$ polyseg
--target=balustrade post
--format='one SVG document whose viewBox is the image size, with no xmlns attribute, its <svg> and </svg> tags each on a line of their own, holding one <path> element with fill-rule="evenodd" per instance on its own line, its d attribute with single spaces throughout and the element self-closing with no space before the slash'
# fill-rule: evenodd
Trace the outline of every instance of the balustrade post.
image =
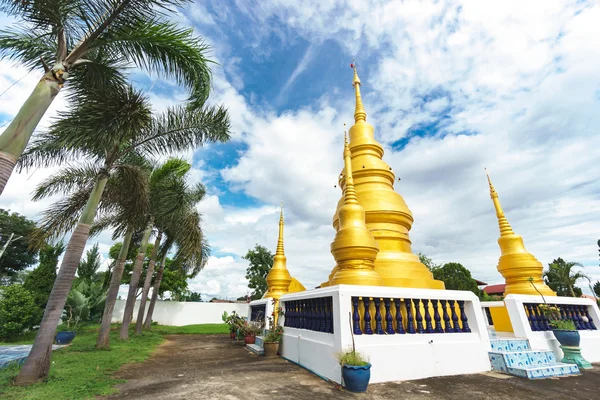
<svg viewBox="0 0 600 400">
<path fill-rule="evenodd" d="M 422 302 L 421 299 L 416 299 L 415 306 L 415 317 L 416 329 L 417 333 L 422 333 L 424 332 L 423 327 L 423 319 L 421 313 L 421 306 Z"/>
<path fill-rule="evenodd" d="M 405 334 L 406 332 L 403 327 L 403 320 L 401 308 L 401 299 L 397 297 L 394 301 L 396 313 L 396 332 L 399 334 Z"/>
<path fill-rule="evenodd" d="M 381 299 L 379 297 L 375 297 L 377 298 L 374 298 L 375 312 L 376 329 L 375 332 L 377 334 L 383 334 L 385 333 L 382 326 L 382 317 L 380 307 L 380 303 Z"/>
<path fill-rule="evenodd" d="M 439 314 L 438 305 L 439 300 L 431 300 L 434 310 L 434 315 L 435 327 L 434 332 L 437 333 L 444 333 L 443 329 L 441 325 L 441 319 Z"/>
<path fill-rule="evenodd" d="M 353 313 L 353 331 L 355 335 L 362 335 L 362 331 L 360 325 L 360 321 L 359 308 L 358 310 L 359 304 L 359 298 L 357 297 L 352 297 Z"/>
<path fill-rule="evenodd" d="M 459 332 L 461 331 L 460 326 L 458 322 L 458 317 L 456 313 L 456 300 L 449 300 L 450 308 L 451 308 L 452 328 L 452 332 Z"/>
<path fill-rule="evenodd" d="M 386 319 L 386 333 L 389 334 L 394 334 L 393 321 L 392 315 L 390 309 L 390 304 L 391 300 L 388 298 L 384 298 L 384 304 L 386 312 L 385 321 Z"/>
<path fill-rule="evenodd" d="M 405 299 L 407 312 L 407 333 L 411 334 L 415 334 L 416 332 L 413 323 L 412 309 L 413 305 L 412 299 Z"/>
<path fill-rule="evenodd" d="M 450 317 L 448 313 L 448 301 L 446 300 L 440 300 L 440 301 L 442 305 L 443 316 L 444 324 L 444 332 L 449 333 L 449 332 L 453 332 L 453 329 L 451 323 Z"/>
<path fill-rule="evenodd" d="M 370 335 L 374 334 L 371 325 L 371 316 L 369 306 L 369 297 L 363 297 L 364 311 L 365 332 L 365 334 Z"/>
<path fill-rule="evenodd" d="M 429 305 L 429 300 L 427 299 L 423 299 L 424 310 L 425 326 L 425 333 L 433 333 L 432 319 L 430 314 Z"/>
<path fill-rule="evenodd" d="M 461 316 L 460 317 L 462 324 L 462 332 L 470 333 L 472 331 L 471 330 L 468 324 L 468 318 L 464 310 L 464 301 L 460 300 L 459 299 L 458 303 Z"/>
<path fill-rule="evenodd" d="M 537 317 L 534 311 L 534 305 L 529 303 L 525 305 L 528 312 L 528 317 L 532 331 L 540 331 L 537 320 Z"/>
</svg>

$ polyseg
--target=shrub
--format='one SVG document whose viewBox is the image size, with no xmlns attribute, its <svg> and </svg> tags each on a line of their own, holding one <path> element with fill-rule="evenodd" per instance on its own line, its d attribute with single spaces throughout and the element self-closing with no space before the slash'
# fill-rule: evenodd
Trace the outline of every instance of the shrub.
<svg viewBox="0 0 600 400">
<path fill-rule="evenodd" d="M 5 287 L 0 295 L 0 338 L 11 341 L 14 340 L 27 329 L 32 328 L 34 319 L 38 312 L 38 308 L 34 301 L 34 296 L 21 285 L 13 285 Z"/>
</svg>

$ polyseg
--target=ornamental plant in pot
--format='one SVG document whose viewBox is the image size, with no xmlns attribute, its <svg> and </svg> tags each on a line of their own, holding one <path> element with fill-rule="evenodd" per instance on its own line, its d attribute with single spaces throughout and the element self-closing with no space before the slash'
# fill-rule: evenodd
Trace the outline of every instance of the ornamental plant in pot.
<svg viewBox="0 0 600 400">
<path fill-rule="evenodd" d="M 237 335 L 237 331 L 239 327 L 241 322 L 241 318 L 237 315 L 236 311 L 234 311 L 230 314 L 228 314 L 225 310 L 223 314 L 222 313 L 222 318 L 223 322 L 227 324 L 230 334 L 230 339 L 235 340 Z"/>
<path fill-rule="evenodd" d="M 264 351 L 264 355 L 268 357 L 273 357 L 277 355 L 279 350 L 280 343 L 283 336 L 283 327 L 279 325 L 279 317 L 283 316 L 284 312 L 282 308 L 277 306 L 278 301 L 274 298 L 272 302 L 274 309 L 270 317 L 268 317 L 269 323 L 269 329 L 264 339 L 263 345 Z"/>
<path fill-rule="evenodd" d="M 80 319 L 78 315 L 74 315 L 73 306 L 67 305 L 63 313 L 63 323 L 57 327 L 57 332 L 55 338 L 55 342 L 60 345 L 67 345 L 71 343 L 75 337 L 79 327 L 79 323 Z"/>
<path fill-rule="evenodd" d="M 343 352 L 338 355 L 338 360 L 342 368 L 342 376 L 344 385 L 347 390 L 354 392 L 366 392 L 370 379 L 370 371 L 371 365 L 366 357 L 360 353 L 356 351 L 350 313 L 350 329 L 352 340 L 352 348 Z"/>
<path fill-rule="evenodd" d="M 254 344 L 256 336 L 260 334 L 263 328 L 261 323 L 257 321 L 249 321 L 251 322 L 246 321 L 242 327 L 242 331 L 244 335 L 244 341 L 246 345 L 250 344 Z"/>
</svg>

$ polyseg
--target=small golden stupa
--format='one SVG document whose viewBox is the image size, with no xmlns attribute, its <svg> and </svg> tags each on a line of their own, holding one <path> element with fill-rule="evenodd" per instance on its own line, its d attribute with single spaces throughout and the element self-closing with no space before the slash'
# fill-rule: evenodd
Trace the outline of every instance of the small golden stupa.
<svg viewBox="0 0 600 400">
<path fill-rule="evenodd" d="M 524 245 L 522 237 L 514 233 L 513 229 L 506 218 L 499 201 L 497 193 L 486 170 L 490 193 L 495 209 L 498 220 L 500 235 L 498 242 L 501 252 L 497 268 L 504 278 L 506 283 L 505 295 L 512 294 L 516 294 L 539 295 L 538 290 L 545 296 L 556 296 L 556 293 L 549 288 L 545 283 L 542 276 L 543 272 L 543 265 L 536 257 L 527 251 Z M 534 282 L 529 282 L 531 277 Z"/>
<path fill-rule="evenodd" d="M 526 250 L 521 236 L 515 234 L 506 217 L 500 204 L 497 193 L 486 170 L 490 193 L 497 215 L 500 232 L 500 237 L 498 241 L 501 253 L 497 268 L 506 281 L 505 295 L 514 294 L 538 295 L 541 293 L 545 296 L 556 296 L 555 292 L 546 285 L 542 277 L 543 265 L 530 253 Z M 514 332 L 506 306 L 503 307 L 493 307 L 489 308 L 494 323 L 494 327 L 497 332 Z"/>
<path fill-rule="evenodd" d="M 268 289 L 262 298 L 271 298 L 278 300 L 284 294 L 298 292 L 306 290 L 304 286 L 299 281 L 292 277 L 287 269 L 286 262 L 287 259 L 284 253 L 283 233 L 284 229 L 283 204 L 282 202 L 279 223 L 279 232 L 276 253 L 274 257 L 273 265 L 266 278 Z"/>
<path fill-rule="evenodd" d="M 350 128 L 349 135 L 350 139 L 351 167 L 346 166 L 340 177 L 340 185 L 344 190 L 346 170 L 351 172 L 358 202 L 365 210 L 366 226 L 371 232 L 379 247 L 374 269 L 383 281 L 382 286 L 444 289 L 444 283 L 434 279 L 432 273 L 419 260 L 418 256 L 412 253 L 410 239 L 408 233 L 412 226 L 413 220 L 412 214 L 402 197 L 394 189 L 395 176 L 391 167 L 383 161 L 383 148 L 374 138 L 374 127 L 365 121 L 367 116 L 363 105 L 360 90 L 361 83 L 353 63 L 354 73 L 353 85 L 355 90 L 356 103 L 354 116 L 355 124 Z M 345 201 L 343 196 L 333 217 L 333 225 L 336 231 L 340 229 L 339 212 Z M 321 287 L 332 285 L 339 266 L 336 266 L 330 275 L 329 280 L 321 284 Z"/>
<path fill-rule="evenodd" d="M 350 151 L 348 145 L 347 136 L 345 136 L 344 145 L 344 159 L 346 172 L 343 193 L 343 203 L 338 212 L 339 217 L 338 230 L 334 240 L 331 245 L 331 252 L 337 264 L 336 271 L 331 280 L 331 285 L 344 284 L 375 286 L 381 286 L 383 282 L 380 276 L 374 269 L 374 263 L 379 251 L 378 245 L 365 223 L 365 211 L 358 201 L 354 186 L 352 172 L 350 165 Z"/>
</svg>

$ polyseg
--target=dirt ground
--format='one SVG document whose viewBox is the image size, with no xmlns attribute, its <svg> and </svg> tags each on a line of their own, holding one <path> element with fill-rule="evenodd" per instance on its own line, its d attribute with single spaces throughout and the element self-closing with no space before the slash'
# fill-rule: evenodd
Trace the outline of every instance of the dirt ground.
<svg viewBox="0 0 600 400">
<path fill-rule="evenodd" d="M 532 399 L 555 400 L 583 400 L 598 398 L 600 390 L 600 364 L 596 364 L 593 370 L 584 372 L 581 376 L 533 381 L 494 373 L 448 377 L 370 385 L 366 394 L 358 394 L 347 392 L 300 367 L 281 358 L 267 358 L 250 353 L 238 342 L 230 341 L 227 335 L 170 335 L 149 360 L 144 363 L 125 366 L 115 375 L 128 381 L 117 386 L 119 393 L 106 398 L 111 399 L 159 399 L 164 400 L 185 399 L 222 400 L 277 399 L 307 399 L 314 400 L 359 398 L 376 400 L 391 399 L 419 400 L 424 399 L 473 400 L 487 399 L 500 400 L 527 400 Z"/>
</svg>

